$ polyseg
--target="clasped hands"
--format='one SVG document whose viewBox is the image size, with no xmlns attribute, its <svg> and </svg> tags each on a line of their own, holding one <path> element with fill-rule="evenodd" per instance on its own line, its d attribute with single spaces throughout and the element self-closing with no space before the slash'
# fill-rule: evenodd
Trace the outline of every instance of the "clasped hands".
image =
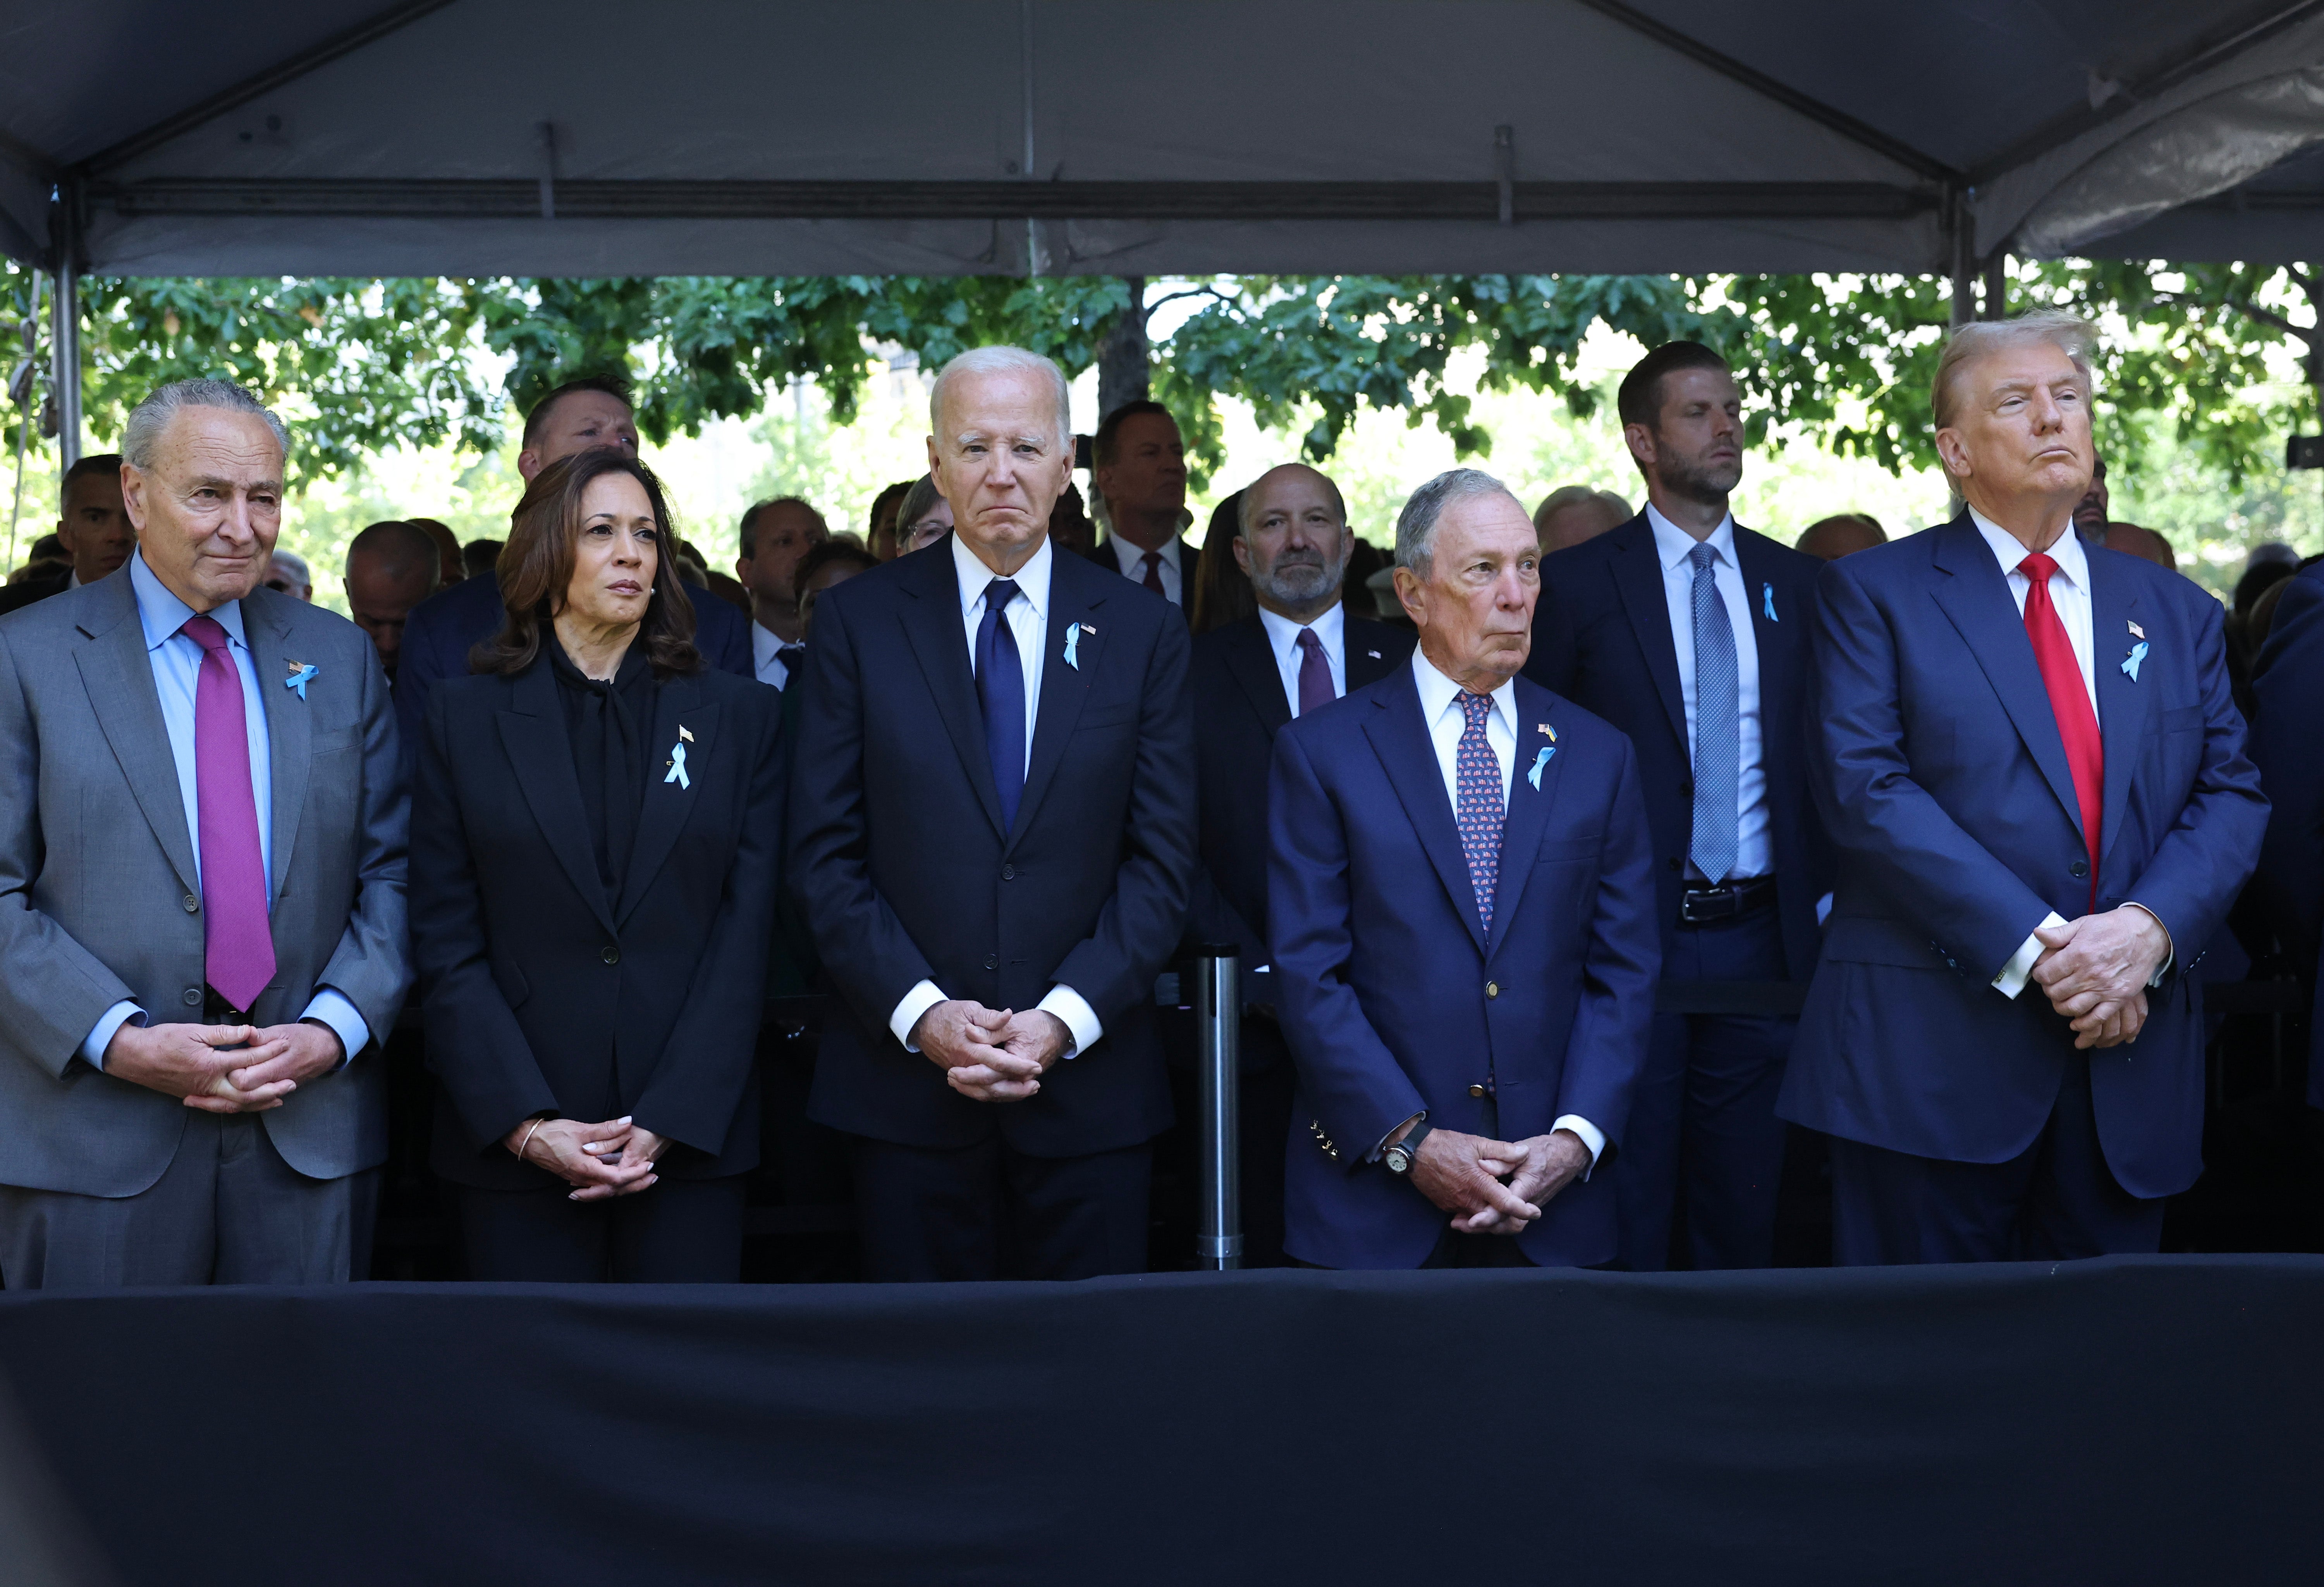
<svg viewBox="0 0 2324 1587">
<path fill-rule="evenodd" d="M 220 1114 L 262 1112 L 277 1107 L 301 1082 L 337 1069 L 345 1057 L 337 1034 L 318 1022 L 304 1021 L 264 1028 L 178 1023 L 142 1027 L 125 1021 L 112 1035 L 103 1056 L 106 1074 L 181 1099 L 187 1107 Z"/>
<path fill-rule="evenodd" d="M 1408 1175 L 1413 1186 L 1439 1208 L 1453 1214 L 1451 1228 L 1463 1233 L 1517 1234 L 1540 1216 L 1544 1206 L 1591 1165 L 1590 1149 L 1573 1131 L 1562 1130 L 1513 1143 L 1436 1128 L 1424 1139 Z"/>
<path fill-rule="evenodd" d="M 635 1124 L 631 1117 L 597 1123 L 559 1119 L 527 1121 L 503 1137 L 503 1144 L 521 1159 L 549 1171 L 573 1186 L 568 1201 L 587 1202 L 641 1193 L 658 1183 L 657 1161 L 669 1148 L 669 1140 Z"/>
<path fill-rule="evenodd" d="M 953 1000 L 932 1005 L 917 1020 L 910 1035 L 924 1055 L 946 1071 L 947 1084 L 972 1100 L 992 1103 L 1022 1101 L 1038 1093 L 1041 1075 L 1063 1056 L 1072 1038 L 1069 1029 L 1059 1017 L 1038 1009 L 1020 1012 L 990 1009 L 974 1001 Z"/>
<path fill-rule="evenodd" d="M 2036 935 L 2044 946 L 2031 972 L 2058 1012 L 2070 1020 L 2078 1049 L 2104 1048 L 2136 1039 L 2147 1017 L 2146 988 L 2172 949 L 2169 935 L 2157 918 L 2135 905 L 2124 905 L 2101 914 L 2087 915 L 2059 927 L 2038 928 Z"/>
</svg>

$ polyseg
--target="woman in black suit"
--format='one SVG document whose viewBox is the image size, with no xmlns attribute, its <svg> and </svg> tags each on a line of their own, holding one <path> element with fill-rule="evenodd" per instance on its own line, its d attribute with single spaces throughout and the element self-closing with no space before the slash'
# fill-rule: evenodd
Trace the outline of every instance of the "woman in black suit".
<svg viewBox="0 0 2324 1587">
<path fill-rule="evenodd" d="M 423 992 L 428 1060 L 440 1084 L 432 1153 L 436 1171 L 456 1186 L 472 1277 L 505 1281 L 733 1281 L 739 1274 L 743 1176 L 759 1156 L 754 1054 L 777 880 L 782 794 L 777 690 L 707 668 L 692 643 L 694 612 L 678 577 L 669 515 L 655 475 L 624 454 L 595 449 L 544 469 L 518 505 L 500 564 L 506 625 L 471 656 L 472 677 L 438 686 L 416 759 L 410 866 L 411 930 Z"/>
</svg>

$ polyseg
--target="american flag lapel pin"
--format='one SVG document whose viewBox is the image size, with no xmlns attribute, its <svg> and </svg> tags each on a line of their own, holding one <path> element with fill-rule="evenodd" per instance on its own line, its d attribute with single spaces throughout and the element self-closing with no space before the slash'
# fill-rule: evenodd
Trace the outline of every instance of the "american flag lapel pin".
<svg viewBox="0 0 2324 1587">
<path fill-rule="evenodd" d="M 2143 640 L 2146 637 L 2143 627 L 2135 621 L 2129 621 L 2127 624 L 2128 632 L 2133 637 Z"/>
</svg>

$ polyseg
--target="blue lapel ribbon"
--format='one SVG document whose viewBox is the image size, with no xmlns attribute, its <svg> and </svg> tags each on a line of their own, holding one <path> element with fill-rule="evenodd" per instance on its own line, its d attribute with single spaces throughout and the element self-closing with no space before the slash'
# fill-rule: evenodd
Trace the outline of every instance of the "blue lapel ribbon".
<svg viewBox="0 0 2324 1587">
<path fill-rule="evenodd" d="M 2142 640 L 2134 646 L 2121 665 L 2121 670 L 2135 683 L 2138 680 L 2139 669 L 2149 650 L 2148 643 Z"/>
<path fill-rule="evenodd" d="M 665 784 L 675 782 L 683 789 L 690 789 L 690 780 L 687 769 L 687 747 L 683 742 L 674 744 L 669 770 L 664 780 Z"/>
<path fill-rule="evenodd" d="M 318 676 L 318 669 L 313 664 L 289 662 L 290 671 L 284 680 L 285 687 L 295 691 L 303 703 L 307 698 L 306 690 L 308 684 Z"/>
<path fill-rule="evenodd" d="M 1772 623 L 1780 621 L 1775 607 L 1772 582 L 1763 583 L 1763 608 L 1766 618 Z"/>
</svg>

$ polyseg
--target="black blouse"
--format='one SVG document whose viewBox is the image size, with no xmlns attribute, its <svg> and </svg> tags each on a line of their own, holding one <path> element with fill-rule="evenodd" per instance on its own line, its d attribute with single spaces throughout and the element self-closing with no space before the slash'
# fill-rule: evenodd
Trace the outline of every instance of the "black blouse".
<svg viewBox="0 0 2324 1587">
<path fill-rule="evenodd" d="M 556 678 L 576 778 L 600 875 L 610 904 L 619 904 L 646 791 L 644 736 L 654 721 L 659 691 L 642 643 L 632 642 L 610 683 L 591 678 L 580 671 L 551 634 L 543 647 Z"/>
</svg>

